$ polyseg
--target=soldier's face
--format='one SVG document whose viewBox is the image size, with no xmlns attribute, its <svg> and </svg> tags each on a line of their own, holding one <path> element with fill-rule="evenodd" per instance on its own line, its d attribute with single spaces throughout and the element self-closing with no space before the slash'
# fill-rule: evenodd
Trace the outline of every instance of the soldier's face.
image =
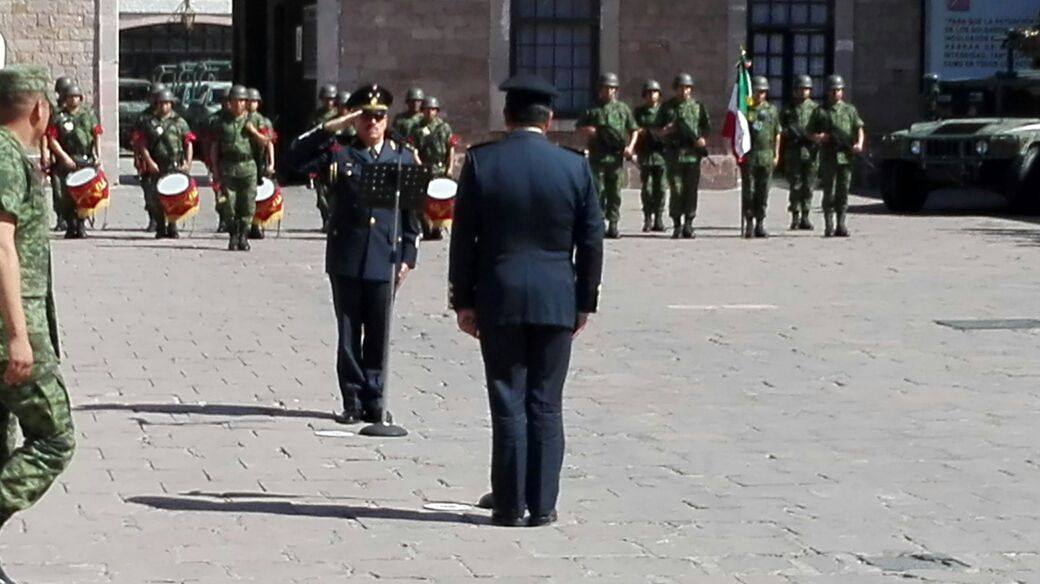
<svg viewBox="0 0 1040 584">
<path fill-rule="evenodd" d="M 164 117 L 169 115 L 172 111 L 173 107 L 173 103 L 166 101 L 159 103 L 157 108 L 160 115 Z"/>
<path fill-rule="evenodd" d="M 618 89 L 613 87 L 601 86 L 599 89 L 599 96 L 600 100 L 604 101 L 608 101 L 612 100 L 616 97 Z"/>
<path fill-rule="evenodd" d="M 77 109 L 82 104 L 83 98 L 80 96 L 69 96 L 64 99 L 64 104 L 67 109 L 73 110 Z"/>
<path fill-rule="evenodd" d="M 422 100 L 411 100 L 407 102 L 409 111 L 416 113 L 420 111 L 422 104 Z"/>
<path fill-rule="evenodd" d="M 808 88 L 796 88 L 794 94 L 795 98 L 800 101 L 804 101 L 810 98 L 812 89 Z"/>
<path fill-rule="evenodd" d="M 424 118 L 428 121 L 432 121 L 433 119 L 438 118 L 439 110 L 434 108 L 427 108 L 423 110 L 423 114 Z"/>
<path fill-rule="evenodd" d="M 754 92 L 754 100 L 756 104 L 760 104 L 766 101 L 768 94 L 766 91 L 760 91 L 762 90 Z"/>
<path fill-rule="evenodd" d="M 655 90 L 650 90 L 643 93 L 645 104 L 652 105 L 657 104 L 660 100 L 660 92 Z"/>
<path fill-rule="evenodd" d="M 249 110 L 252 112 L 257 112 L 260 106 L 260 101 L 250 101 L 249 104 Z"/>
<path fill-rule="evenodd" d="M 684 99 L 688 99 L 692 96 L 693 92 L 692 86 L 679 86 L 676 91 L 678 96 Z"/>
<path fill-rule="evenodd" d="M 323 105 L 326 110 L 330 110 L 334 108 L 335 106 L 335 100 L 331 98 L 323 98 L 322 101 Z"/>
<path fill-rule="evenodd" d="M 359 137 L 366 146 L 371 147 L 377 145 L 383 138 L 387 129 L 387 117 L 386 112 L 378 111 L 366 112 L 357 118 L 357 129 Z"/>
<path fill-rule="evenodd" d="M 236 116 L 240 115 L 245 112 L 246 108 L 246 100 L 240 99 L 233 99 L 229 101 L 229 110 L 231 114 Z"/>
<path fill-rule="evenodd" d="M 836 102 L 843 101 L 844 97 L 844 89 L 833 89 L 829 91 L 828 96 L 831 102 Z"/>
</svg>

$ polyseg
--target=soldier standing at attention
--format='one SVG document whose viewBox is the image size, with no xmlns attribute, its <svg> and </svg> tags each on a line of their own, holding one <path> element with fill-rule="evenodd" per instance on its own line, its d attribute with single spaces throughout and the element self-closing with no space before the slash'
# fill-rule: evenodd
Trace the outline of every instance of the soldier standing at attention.
<svg viewBox="0 0 1040 584">
<path fill-rule="evenodd" d="M 312 114 L 309 126 L 313 128 L 337 117 L 338 109 L 336 103 L 338 92 L 336 85 L 328 84 L 320 87 L 319 94 L 320 105 L 317 110 Z M 329 217 L 329 202 L 328 198 L 329 188 L 326 177 L 320 173 L 314 177 L 314 186 L 316 194 L 316 204 L 322 220 L 322 233 L 327 232 Z"/>
<path fill-rule="evenodd" d="M 407 141 L 415 147 L 420 161 L 431 168 L 433 178 L 450 178 L 454 173 L 455 148 L 458 140 L 449 124 L 439 117 L 440 107 L 438 98 L 432 96 L 426 96 L 423 101 L 421 120 L 412 129 Z M 440 229 L 433 229 L 424 221 L 424 240 L 440 240 L 443 236 Z"/>
<path fill-rule="evenodd" d="M 406 109 L 394 116 L 391 125 L 391 130 L 396 134 L 399 139 L 405 140 L 410 135 L 413 128 L 422 118 L 422 103 L 425 98 L 425 93 L 421 88 L 413 87 L 408 90 L 406 94 Z"/>
<path fill-rule="evenodd" d="M 781 113 L 782 139 L 786 156 L 786 172 L 790 188 L 789 210 L 792 217 L 790 230 L 814 230 L 810 219 L 814 187 L 817 177 L 818 165 L 817 146 L 809 137 L 808 124 L 818 106 L 811 98 L 813 79 L 805 74 L 796 79 L 793 100 Z"/>
<path fill-rule="evenodd" d="M 70 197 L 65 181 L 69 173 L 80 168 L 96 165 L 100 159 L 100 137 L 102 129 L 95 115 L 87 108 L 83 106 L 83 93 L 78 85 L 70 85 L 65 90 L 62 109 L 52 117 L 47 134 L 47 139 L 52 155 L 52 177 L 57 176 L 60 184 L 61 196 L 59 202 L 60 213 L 66 225 L 65 239 L 86 238 L 85 219 L 77 217 L 75 204 Z"/>
<path fill-rule="evenodd" d="M 706 137 L 711 131 L 710 120 L 706 108 L 693 98 L 694 81 L 691 75 L 681 72 L 674 81 L 675 96 L 662 107 L 662 132 L 666 139 L 667 171 L 671 194 L 669 209 L 673 222 L 673 239 L 695 237 L 693 225 L 697 210 L 702 159 L 708 155 Z"/>
<path fill-rule="evenodd" d="M 41 155 L 41 167 L 47 170 L 50 179 L 52 203 L 52 209 L 56 216 L 55 231 L 67 230 L 68 226 L 63 215 L 61 202 L 63 187 L 62 180 L 57 174 L 48 143 L 49 139 L 42 142 Z M 54 86 L 54 92 L 57 98 L 56 104 L 64 104 L 64 95 L 67 88 L 76 82 L 70 78 L 63 76 L 57 79 Z"/>
<path fill-rule="evenodd" d="M 142 162 L 143 169 L 142 182 L 146 203 L 156 227 L 156 239 L 179 237 L 176 222 L 168 222 L 160 202 L 157 184 L 162 176 L 171 172 L 189 172 L 194 153 L 195 136 L 184 119 L 173 110 L 175 96 L 168 88 L 159 92 L 155 97 L 152 111 L 141 117 L 132 135 L 135 154 Z"/>
<path fill-rule="evenodd" d="M 844 101 L 845 81 L 840 75 L 832 75 L 828 80 L 828 94 L 826 103 L 815 111 L 809 123 L 809 131 L 814 141 L 820 145 L 820 175 L 823 188 L 823 207 L 825 222 L 825 237 L 849 237 L 849 232 L 846 225 L 846 213 L 855 157 L 863 151 L 865 138 L 864 124 L 855 107 Z"/>
<path fill-rule="evenodd" d="M 75 447 L 74 430 L 67 391 L 59 369 L 58 327 L 54 311 L 51 276 L 51 259 L 47 219 L 47 205 L 38 166 L 29 159 L 29 152 L 36 153 L 44 137 L 50 115 L 47 73 L 39 66 L 13 65 L 0 71 L 0 374 L 0 531 L 14 514 L 30 507 L 42 497 L 71 460 Z M 25 442 L 17 449 L 7 428 L 14 423 L 20 425 Z M 0 565 L 0 583 L 14 583 Z"/>
<path fill-rule="evenodd" d="M 229 238 L 229 251 L 249 251 L 250 247 L 247 237 L 255 212 L 255 201 L 258 178 L 256 164 L 254 160 L 254 146 L 265 149 L 271 140 L 259 132 L 254 123 L 254 118 L 247 109 L 248 91 L 244 86 L 234 85 L 229 92 L 229 105 L 227 111 L 220 112 L 212 128 L 210 154 L 214 170 L 214 178 L 220 185 L 222 196 L 226 198 L 231 213 L 228 224 Z"/>
<path fill-rule="evenodd" d="M 742 185 L 742 208 L 745 220 L 743 234 L 745 238 L 763 238 L 768 237 L 764 224 L 768 203 L 769 192 L 772 175 L 779 161 L 780 133 L 780 119 L 778 110 L 768 102 L 769 82 L 765 77 L 755 77 L 752 81 L 753 103 L 748 109 L 748 119 L 751 142 L 751 149 L 739 163 Z"/>
<path fill-rule="evenodd" d="M 598 104 L 583 113 L 576 122 L 578 132 L 588 141 L 590 164 L 596 180 L 600 200 L 607 223 L 606 237 L 612 239 L 620 238 L 619 227 L 621 200 L 621 192 L 625 182 L 624 161 L 634 156 L 639 127 L 630 108 L 626 103 L 618 101 L 619 79 L 615 73 L 605 73 L 600 76 L 598 87 Z"/>
<path fill-rule="evenodd" d="M 642 186 L 641 199 L 644 215 L 643 232 L 663 232 L 665 229 L 662 218 L 664 211 L 666 187 L 666 165 L 663 144 L 654 132 L 659 130 L 661 85 L 655 80 L 649 80 L 644 84 L 642 93 L 643 103 L 634 110 L 634 116 L 640 128 L 639 136 L 636 146 L 636 153 L 639 166 Z"/>
</svg>

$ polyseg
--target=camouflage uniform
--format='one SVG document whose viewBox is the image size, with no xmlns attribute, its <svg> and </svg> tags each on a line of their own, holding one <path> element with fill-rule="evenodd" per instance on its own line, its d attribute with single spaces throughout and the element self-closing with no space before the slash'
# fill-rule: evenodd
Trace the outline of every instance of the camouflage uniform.
<svg viewBox="0 0 1040 584">
<path fill-rule="evenodd" d="M 276 141 L 277 136 L 272 121 L 264 115 L 258 112 L 254 112 L 250 114 L 253 118 L 253 124 L 260 134 L 264 135 Z M 267 167 L 267 158 L 265 154 L 265 148 L 253 142 L 253 154 L 259 176 L 267 176 L 275 171 Z"/>
<path fill-rule="evenodd" d="M 319 210 L 323 223 L 323 231 L 327 224 L 330 213 L 330 207 L 329 194 L 330 188 L 327 182 L 327 177 L 320 174 L 314 178 L 314 184 L 316 195 L 316 205 Z M 319 126 L 337 117 L 338 113 L 337 108 L 328 109 L 320 108 L 312 114 L 311 121 L 311 127 Z"/>
<path fill-rule="evenodd" d="M 142 175 L 142 184 L 146 206 L 152 219 L 160 226 L 159 231 L 163 232 L 162 226 L 166 225 L 166 220 L 157 189 L 157 183 L 162 176 L 171 172 L 182 171 L 186 155 L 185 148 L 187 143 L 195 141 L 195 137 L 184 118 L 173 112 L 164 119 L 151 111 L 141 115 L 134 132 L 135 139 L 140 140 L 159 169 L 158 173 Z"/>
<path fill-rule="evenodd" d="M 19 142 L 6 128 L 0 127 L 0 212 L 12 216 L 16 221 L 15 242 L 21 270 L 21 299 L 34 360 L 30 379 L 21 385 L 12 386 L 0 381 L 0 527 L 14 514 L 29 507 L 42 497 L 71 460 L 75 446 L 73 425 L 67 391 L 59 369 L 58 329 L 55 315 L 51 281 L 51 259 L 46 217 L 47 209 L 41 178 Z M 10 429 L 15 422 L 20 425 L 25 440 L 21 447 L 15 447 Z M 8 359 L 6 342 L 0 340 L 0 371 L 6 370 Z M 6 334 L 0 321 L 0 338 L 6 339 Z M 1 92 L 7 79 L 0 81 Z"/>
<path fill-rule="evenodd" d="M 836 214 L 839 231 L 845 232 L 844 224 L 852 178 L 854 155 L 851 149 L 857 140 L 859 131 L 865 126 L 854 106 L 843 101 L 834 103 L 826 103 L 815 110 L 809 124 L 810 134 L 827 134 L 830 138 L 822 144 L 820 151 L 820 175 L 823 191 L 822 206 L 826 220 Z"/>
<path fill-rule="evenodd" d="M 96 164 L 94 148 L 95 142 L 102 133 L 101 127 L 93 112 L 81 105 L 74 114 L 65 108 L 53 115 L 48 130 L 49 139 L 56 140 L 61 147 L 76 163 L 75 169 L 69 169 L 56 160 L 52 170 L 52 177 L 57 177 L 60 188 L 60 193 L 55 210 L 68 225 L 77 220 L 75 205 L 69 195 L 65 180 L 69 173 L 75 170 Z"/>
<path fill-rule="evenodd" d="M 424 119 L 412 128 L 412 133 L 408 136 L 408 140 L 417 150 L 423 163 L 431 168 L 434 178 L 441 178 L 447 175 L 449 150 L 455 145 L 455 139 L 451 126 L 441 118 L 436 118 L 428 122 Z"/>
<path fill-rule="evenodd" d="M 677 232 L 682 224 L 683 235 L 692 236 L 692 224 L 697 212 L 702 157 L 707 153 L 696 147 L 696 142 L 699 138 L 708 136 L 711 130 L 710 120 L 707 109 L 694 99 L 684 100 L 672 98 L 661 109 L 661 127 L 672 125 L 674 129 L 666 144 L 667 170 L 671 193 L 669 210 Z"/>
<path fill-rule="evenodd" d="M 229 231 L 233 243 L 240 234 L 244 235 L 248 230 L 254 216 L 257 185 L 257 169 L 253 156 L 253 143 L 245 128 L 253 119 L 252 114 L 246 113 L 236 118 L 227 112 L 220 112 L 212 128 L 212 138 L 217 145 L 219 156 L 219 173 L 221 193 L 227 200 L 228 207 L 231 211 L 231 217 L 228 223 Z"/>
<path fill-rule="evenodd" d="M 759 105 L 748 107 L 748 120 L 751 142 L 751 150 L 746 154 L 744 162 L 740 166 L 742 185 L 742 208 L 745 219 L 745 236 L 751 236 L 752 219 L 755 223 L 754 236 L 765 237 L 764 224 L 767 208 L 770 183 L 774 169 L 774 163 L 780 128 L 780 119 L 778 109 L 767 101 Z"/>
<path fill-rule="evenodd" d="M 808 138 L 808 124 L 818 106 L 811 98 L 799 103 L 791 103 L 782 111 L 781 118 L 785 151 L 785 170 L 790 188 L 789 211 L 794 218 L 792 225 L 796 223 L 803 229 L 811 229 L 809 218 L 818 170 L 817 148 Z"/>
<path fill-rule="evenodd" d="M 612 100 L 588 109 L 579 118 L 576 123 L 576 127 L 595 127 L 596 133 L 590 145 L 589 160 L 596 182 L 605 218 L 608 222 L 616 223 L 620 220 L 621 191 L 625 182 L 624 167 L 624 151 L 629 142 L 631 133 L 637 131 L 639 127 L 630 107 L 624 102 Z"/>
<path fill-rule="evenodd" d="M 423 118 L 421 111 L 413 114 L 406 111 L 400 112 L 393 117 L 391 124 L 392 131 L 402 137 L 406 137 L 410 136 L 415 126 L 422 122 Z"/>
<path fill-rule="evenodd" d="M 642 185 L 641 199 L 644 216 L 647 220 L 653 219 L 655 227 L 660 230 L 660 217 L 663 216 L 667 186 L 666 162 L 663 143 L 648 131 L 641 134 L 636 148 Z M 634 117 L 640 128 L 648 130 L 660 130 L 660 106 L 641 105 L 634 110 Z"/>
</svg>

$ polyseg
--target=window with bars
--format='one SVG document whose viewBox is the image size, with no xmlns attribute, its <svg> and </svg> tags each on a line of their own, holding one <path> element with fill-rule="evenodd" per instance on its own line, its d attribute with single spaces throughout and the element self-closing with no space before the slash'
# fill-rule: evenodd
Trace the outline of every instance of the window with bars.
<svg viewBox="0 0 1040 584">
<path fill-rule="evenodd" d="M 791 93 L 795 75 L 810 75 L 814 81 L 813 96 L 818 99 L 823 97 L 825 78 L 833 72 L 834 50 L 834 0 L 750 0 L 748 22 L 749 52 L 753 62 L 753 74 L 769 77 L 774 97 L 787 100 Z"/>
<path fill-rule="evenodd" d="M 180 24 L 167 23 L 125 30 L 120 32 L 120 77 L 149 79 L 157 66 L 181 63 L 187 61 L 214 60 L 231 60 L 233 49 L 232 27 L 209 24 L 196 24 L 189 32 Z"/>
<path fill-rule="evenodd" d="M 562 94 L 554 103 L 557 117 L 574 118 L 593 101 L 595 80 L 599 73 L 599 0 L 511 0 L 510 73 L 536 73 L 552 83 Z"/>
</svg>

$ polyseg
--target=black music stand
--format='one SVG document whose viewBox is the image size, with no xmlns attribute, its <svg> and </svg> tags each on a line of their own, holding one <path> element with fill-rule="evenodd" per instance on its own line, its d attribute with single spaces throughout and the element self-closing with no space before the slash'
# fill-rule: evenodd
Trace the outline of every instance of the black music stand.
<svg viewBox="0 0 1040 584">
<path fill-rule="evenodd" d="M 432 175 L 430 167 L 402 164 L 399 158 L 397 163 L 382 163 L 363 166 L 360 181 L 361 190 L 359 200 L 363 206 L 392 209 L 395 217 L 400 216 L 402 209 L 417 210 L 422 208 Z M 392 230 L 391 257 L 393 279 L 386 306 L 384 345 L 384 357 L 382 367 L 382 421 L 361 428 L 358 434 L 374 437 L 402 437 L 408 434 L 407 429 L 393 424 L 389 418 L 389 388 L 390 342 L 392 327 L 393 307 L 396 295 L 396 276 L 399 272 L 402 260 L 399 245 L 399 233 L 400 221 L 395 220 Z"/>
</svg>

